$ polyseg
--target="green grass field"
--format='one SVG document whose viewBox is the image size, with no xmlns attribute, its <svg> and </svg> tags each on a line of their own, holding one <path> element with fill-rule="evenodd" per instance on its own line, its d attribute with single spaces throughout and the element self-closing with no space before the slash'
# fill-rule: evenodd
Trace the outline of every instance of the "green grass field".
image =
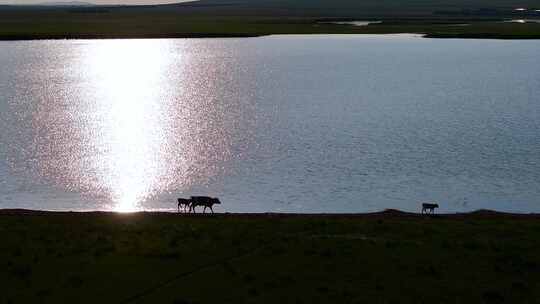
<svg viewBox="0 0 540 304">
<path fill-rule="evenodd" d="M 427 217 L 393 212 L 373 215 L 325 216 L 244 215 L 184 216 L 174 214 L 48 213 L 24 213 L 4 211 L 0 213 L 0 287 L 0 303 L 491 303 L 538 303 L 540 298 L 540 217 L 478 213 L 466 215 Z"/>
<path fill-rule="evenodd" d="M 169 5 L 130 7 L 115 6 L 75 7 L 0 6 L 0 39 L 95 38 L 223 37 L 234 36 L 253 36 L 273 34 L 312 34 L 419 33 L 434 37 L 515 38 L 540 38 L 540 23 L 505 23 L 500 21 L 511 19 L 540 19 L 540 2 L 529 0 L 471 0 L 412 0 L 408 1 L 388 0 L 239 0 L 235 1 L 221 0 L 203 0 L 198 2 Z M 379 20 L 383 23 L 362 27 L 319 23 L 331 20 Z M 514 11 L 519 7 L 527 7 L 528 11 Z"/>
</svg>

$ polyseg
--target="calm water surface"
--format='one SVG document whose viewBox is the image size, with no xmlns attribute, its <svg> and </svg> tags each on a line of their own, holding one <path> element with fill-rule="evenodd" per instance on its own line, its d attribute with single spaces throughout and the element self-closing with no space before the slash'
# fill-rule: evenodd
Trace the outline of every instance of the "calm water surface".
<svg viewBox="0 0 540 304">
<path fill-rule="evenodd" d="M 416 212 L 420 201 L 438 201 L 446 212 L 484 208 L 520 212 L 540 212 L 540 41 L 452 40 L 425 39 L 409 35 L 382 36 L 277 36 L 241 39 L 198 39 L 0 42 L 0 208 L 26 208 L 56 210 L 160 210 L 174 208 L 174 199 L 179 196 L 202 195 L 218 196 L 225 203 L 216 210 L 236 212 L 362 212 L 394 208 Z"/>
</svg>

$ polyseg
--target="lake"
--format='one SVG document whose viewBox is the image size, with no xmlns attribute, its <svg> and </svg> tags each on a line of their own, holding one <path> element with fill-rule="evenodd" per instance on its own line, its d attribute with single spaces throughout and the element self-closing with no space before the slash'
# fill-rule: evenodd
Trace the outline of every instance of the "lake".
<svg viewBox="0 0 540 304">
<path fill-rule="evenodd" d="M 437 201 L 441 212 L 460 212 L 485 208 L 513 212 L 540 212 L 540 41 L 499 40 L 427 39 L 414 35 L 293 35 L 252 38 L 135 40 L 0 41 L 0 208 L 22 208 L 52 210 L 174 210 L 176 198 L 194 195 L 218 196 L 224 204 L 214 209 L 220 212 L 368 212 L 392 208 L 418 212 L 420 202 Z"/>
</svg>

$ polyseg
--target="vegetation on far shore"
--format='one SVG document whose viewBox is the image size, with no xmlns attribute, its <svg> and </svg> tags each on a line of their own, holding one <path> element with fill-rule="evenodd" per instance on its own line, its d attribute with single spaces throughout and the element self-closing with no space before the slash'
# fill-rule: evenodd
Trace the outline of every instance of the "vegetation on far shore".
<svg viewBox="0 0 540 304">
<path fill-rule="evenodd" d="M 328 303 L 535 303 L 540 297 L 540 216 L 516 216 L 483 212 L 463 215 L 425 217 L 397 212 L 387 212 L 369 215 L 239 215 L 229 214 L 203 215 L 183 215 L 160 213 L 115 214 L 111 213 L 58 213 L 3 211 L 0 215 L 0 287 L 0 303 Z"/>
<path fill-rule="evenodd" d="M 364 0 L 239 0 L 235 1 L 219 0 L 202 0 L 200 1 L 168 5 L 142 6 L 89 6 L 73 7 L 57 6 L 0 6 L 0 40 L 87 38 L 164 38 L 187 37 L 244 37 L 274 34 L 366 34 L 417 33 L 432 37 L 527 39 L 540 39 L 540 22 L 503 22 L 511 19 L 540 20 L 540 4 L 532 0 L 474 0 L 470 1 L 440 0 L 412 0 L 405 3 L 399 0 L 382 0 L 378 1 Z M 345 21 L 362 20 L 381 21 L 381 23 L 359 26 L 328 23 L 332 21 Z"/>
</svg>

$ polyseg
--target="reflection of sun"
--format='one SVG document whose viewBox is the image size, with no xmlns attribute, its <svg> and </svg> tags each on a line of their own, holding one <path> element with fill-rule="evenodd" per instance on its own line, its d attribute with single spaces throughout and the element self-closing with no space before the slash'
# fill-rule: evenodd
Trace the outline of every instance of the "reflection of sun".
<svg viewBox="0 0 540 304">
<path fill-rule="evenodd" d="M 132 197 L 126 196 L 121 198 L 117 201 L 115 206 L 114 207 L 114 211 L 123 213 L 134 212 L 139 210 L 136 205 L 137 200 L 136 197 Z"/>
<path fill-rule="evenodd" d="M 97 145 L 105 148 L 98 161 L 98 171 L 102 174 L 101 178 L 108 189 L 115 204 L 114 211 L 136 211 L 138 202 L 149 195 L 153 185 L 159 177 L 159 162 L 156 158 L 164 136 L 160 123 L 161 112 L 160 99 L 164 98 L 161 84 L 167 57 L 164 53 L 168 44 L 141 40 L 111 40 L 98 43 L 89 52 L 93 91 L 95 89 L 97 118 L 102 120 L 97 122 L 99 134 L 95 134 Z"/>
<path fill-rule="evenodd" d="M 215 55 L 216 49 L 207 49 L 202 42 L 182 40 L 95 40 L 89 41 L 66 42 L 65 61 L 55 62 L 54 82 L 40 74 L 50 84 L 40 96 L 30 118 L 33 149 L 29 150 L 38 175 L 54 183 L 60 189 L 78 193 L 93 201 L 98 209 L 128 212 L 142 209 L 143 205 L 151 208 L 162 197 L 177 191 L 185 192 L 190 186 L 203 184 L 222 170 L 231 153 L 230 146 L 231 142 L 230 131 L 243 117 L 237 103 L 222 103 L 238 92 L 228 89 L 230 68 L 222 63 L 224 57 Z"/>
</svg>

